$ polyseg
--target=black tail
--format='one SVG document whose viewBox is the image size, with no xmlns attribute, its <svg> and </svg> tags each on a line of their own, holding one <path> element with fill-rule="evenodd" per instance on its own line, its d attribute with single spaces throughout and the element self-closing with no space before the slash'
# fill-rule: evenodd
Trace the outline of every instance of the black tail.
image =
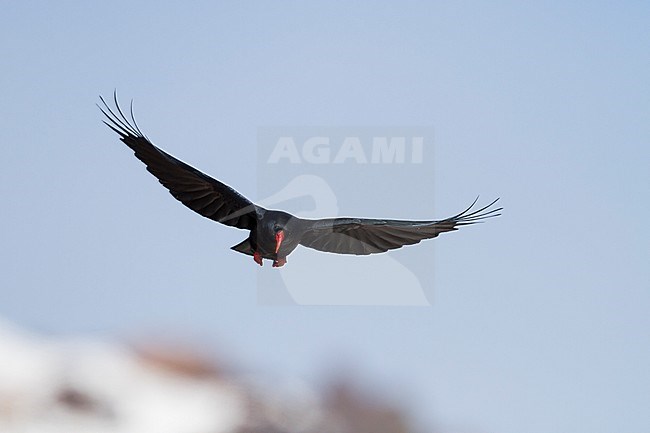
<svg viewBox="0 0 650 433">
<path fill-rule="evenodd" d="M 249 239 L 248 238 L 236 245 L 231 247 L 232 250 L 248 255 L 253 256 L 254 252 L 250 243 Z"/>
</svg>

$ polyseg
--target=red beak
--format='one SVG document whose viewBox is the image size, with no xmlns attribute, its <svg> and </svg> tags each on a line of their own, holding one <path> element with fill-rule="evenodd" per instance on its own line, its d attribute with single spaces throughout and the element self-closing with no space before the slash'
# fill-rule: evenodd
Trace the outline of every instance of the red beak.
<svg viewBox="0 0 650 433">
<path fill-rule="evenodd" d="M 277 254 L 280 248 L 285 235 L 283 230 L 279 230 L 276 234 L 275 237 L 276 241 L 275 254 Z"/>
</svg>

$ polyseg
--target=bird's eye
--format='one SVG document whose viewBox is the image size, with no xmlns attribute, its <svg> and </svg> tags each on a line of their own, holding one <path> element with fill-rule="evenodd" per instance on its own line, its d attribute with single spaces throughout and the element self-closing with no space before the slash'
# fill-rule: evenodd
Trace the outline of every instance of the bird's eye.
<svg viewBox="0 0 650 433">
<path fill-rule="evenodd" d="M 275 224 L 273 228 L 276 232 L 280 230 L 282 228 L 277 224 Z"/>
</svg>

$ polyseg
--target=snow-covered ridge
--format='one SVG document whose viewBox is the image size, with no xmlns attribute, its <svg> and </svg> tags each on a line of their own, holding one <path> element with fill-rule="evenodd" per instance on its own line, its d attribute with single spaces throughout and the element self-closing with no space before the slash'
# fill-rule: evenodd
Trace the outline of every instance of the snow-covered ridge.
<svg viewBox="0 0 650 433">
<path fill-rule="evenodd" d="M 320 433 L 362 433 L 407 432 L 406 427 L 398 411 L 364 402 L 341 386 L 327 397 L 320 396 L 306 385 L 292 386 L 288 392 L 259 387 L 250 381 L 228 376 L 204 359 L 193 359 L 186 353 L 138 351 L 119 342 L 92 339 L 44 337 L 32 334 L 0 320 L 0 432 L 5 433 Z"/>
</svg>

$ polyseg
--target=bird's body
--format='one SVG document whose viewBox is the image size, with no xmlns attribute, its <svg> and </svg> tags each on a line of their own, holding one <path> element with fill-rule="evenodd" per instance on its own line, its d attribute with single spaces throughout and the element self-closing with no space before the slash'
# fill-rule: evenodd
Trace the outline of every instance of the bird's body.
<svg viewBox="0 0 650 433">
<path fill-rule="evenodd" d="M 246 254 L 254 256 L 256 252 L 259 254 L 260 258 L 273 260 L 275 266 L 286 263 L 286 257 L 299 245 L 301 236 L 307 228 L 306 221 L 285 212 L 273 210 L 259 209 L 256 227 L 251 229 L 249 237 L 239 244 L 231 248 L 234 250 Z M 278 228 L 281 228 L 283 232 L 283 239 L 278 248 L 277 236 Z"/>
<path fill-rule="evenodd" d="M 131 111 L 129 120 L 123 113 L 115 96 L 115 111 L 101 98 L 104 107 L 99 107 L 108 120 L 103 122 L 119 135 L 122 141 L 134 151 L 135 155 L 171 194 L 189 208 L 203 216 L 223 224 L 250 231 L 249 237 L 231 249 L 252 256 L 260 266 L 265 258 L 273 261 L 273 267 L 284 266 L 288 255 L 300 245 L 325 252 L 360 255 L 379 253 L 417 243 L 425 239 L 436 237 L 439 233 L 456 230 L 459 226 L 473 224 L 490 217 L 498 216 L 501 208 L 490 209 L 498 199 L 477 210 L 471 211 L 477 200 L 463 212 L 444 220 L 416 221 L 354 218 L 302 219 L 283 211 L 269 210 L 254 204 L 232 188 L 177 159 L 155 146 L 140 130 Z"/>
</svg>

